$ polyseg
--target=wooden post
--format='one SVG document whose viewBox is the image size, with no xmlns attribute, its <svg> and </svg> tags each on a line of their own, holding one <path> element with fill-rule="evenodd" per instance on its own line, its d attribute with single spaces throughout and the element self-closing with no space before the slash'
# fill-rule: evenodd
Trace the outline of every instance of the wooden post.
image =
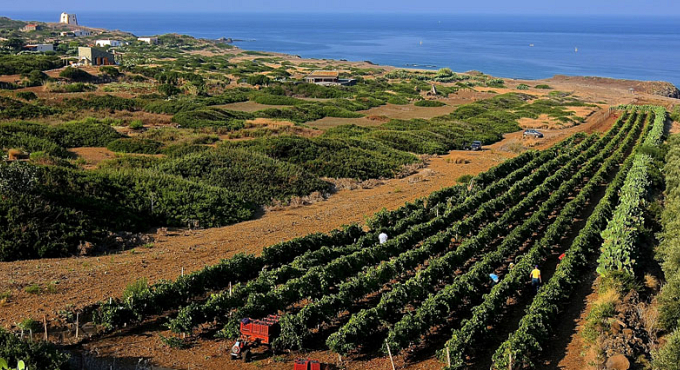
<svg viewBox="0 0 680 370">
<path fill-rule="evenodd" d="M 184 267 L 182 267 L 181 270 L 181 276 L 184 277 Z"/>
<path fill-rule="evenodd" d="M 391 351 L 391 350 L 387 341 L 386 339 L 385 343 L 387 348 L 391 363 L 392 367 L 392 370 L 396 370 L 393 358 Z"/>
<path fill-rule="evenodd" d="M 232 283 L 230 280 L 229 285 L 229 295 L 231 298 L 232 294 Z"/>
<path fill-rule="evenodd" d="M 45 314 L 43 318 L 44 330 L 44 340 L 47 341 L 48 341 L 48 330 L 47 325 L 46 316 Z"/>
<path fill-rule="evenodd" d="M 513 365 L 512 352 L 510 352 L 509 355 L 509 361 L 508 370 L 512 370 L 513 369 Z"/>
<path fill-rule="evenodd" d="M 338 365 L 339 367 L 342 363 L 342 357 L 339 353 L 338 355 Z"/>
<path fill-rule="evenodd" d="M 447 362 L 447 366 L 450 367 L 451 367 L 450 349 L 450 348 L 448 345 L 446 348 Z"/>
<path fill-rule="evenodd" d="M 76 312 L 76 329 L 75 338 L 78 339 L 79 335 L 79 312 Z"/>
</svg>

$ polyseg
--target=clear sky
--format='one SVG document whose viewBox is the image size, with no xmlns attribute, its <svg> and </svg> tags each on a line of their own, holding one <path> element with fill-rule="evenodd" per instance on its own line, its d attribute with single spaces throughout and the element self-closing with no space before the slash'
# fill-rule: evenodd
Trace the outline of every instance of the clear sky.
<svg viewBox="0 0 680 370">
<path fill-rule="evenodd" d="M 403 13 L 415 12 L 438 13 L 517 14 L 586 15 L 657 15 L 680 16 L 680 0 L 453 0 L 429 0 L 425 1 L 403 0 L 241 0 L 237 1 L 203 0 L 141 0 L 91 1 L 74 1 L 34 0 L 22 1 L 0 0 L 0 17 L 4 12 L 63 11 L 73 12 L 90 11 L 145 12 L 151 11 L 172 12 L 284 12 L 365 13 L 380 12 Z"/>
</svg>

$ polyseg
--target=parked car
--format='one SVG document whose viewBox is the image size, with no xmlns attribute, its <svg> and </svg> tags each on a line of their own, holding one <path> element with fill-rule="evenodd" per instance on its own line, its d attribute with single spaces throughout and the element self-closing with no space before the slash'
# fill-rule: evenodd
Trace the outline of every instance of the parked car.
<svg viewBox="0 0 680 370">
<path fill-rule="evenodd" d="M 543 138 L 544 136 L 542 133 L 537 130 L 532 129 L 528 129 L 524 131 L 523 136 L 525 138 L 529 137 L 538 138 Z"/>
<path fill-rule="evenodd" d="M 482 142 L 480 141 L 473 141 L 471 144 L 464 146 L 463 150 L 468 150 L 477 151 L 482 150 Z"/>
</svg>

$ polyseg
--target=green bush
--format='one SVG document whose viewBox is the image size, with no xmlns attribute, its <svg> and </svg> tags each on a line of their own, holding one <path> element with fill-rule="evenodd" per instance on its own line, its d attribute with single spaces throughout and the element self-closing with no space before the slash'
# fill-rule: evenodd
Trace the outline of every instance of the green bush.
<svg viewBox="0 0 680 370">
<path fill-rule="evenodd" d="M 387 177 L 393 177 L 401 168 L 405 164 L 416 162 L 416 157 L 366 139 L 331 137 L 308 138 L 289 136 L 260 138 L 247 141 L 223 143 L 224 146 L 242 148 L 263 153 L 272 158 L 296 164 L 318 176 L 338 178 L 354 178 L 365 179 Z"/>
<path fill-rule="evenodd" d="M 538 84 L 540 85 L 536 85 L 535 88 L 540 89 L 551 89 L 553 88 L 546 84 Z"/>
<path fill-rule="evenodd" d="M 63 370 L 68 369 L 68 355 L 57 350 L 51 343 L 42 341 L 30 342 L 23 341 L 10 332 L 0 328 L 0 358 L 6 360 L 11 367 L 19 361 L 24 361 L 27 369 L 58 370 Z"/>
<path fill-rule="evenodd" d="M 148 290 L 149 288 L 148 280 L 145 278 L 140 278 L 134 282 L 127 285 L 123 292 L 122 298 L 124 302 L 129 298 L 135 296 L 140 296 L 143 292 Z"/>
<path fill-rule="evenodd" d="M 400 105 L 405 105 L 409 104 L 409 100 L 407 98 L 400 96 L 392 96 L 394 97 L 390 97 L 387 101 L 387 103 L 391 104 Z"/>
<path fill-rule="evenodd" d="M 0 119 L 26 119 L 46 116 L 58 113 L 58 110 L 48 107 L 42 105 L 25 103 L 17 100 L 2 96 L 0 96 Z"/>
<path fill-rule="evenodd" d="M 38 55 L 33 54 L 29 55 L 0 55 L 0 75 L 25 74 L 29 73 L 34 70 L 42 71 L 57 68 L 63 65 L 60 57 L 53 55 Z"/>
<path fill-rule="evenodd" d="M 661 349 L 654 353 L 653 360 L 654 369 L 663 370 L 680 370 L 680 330 L 676 330 L 669 335 L 665 344 Z"/>
<path fill-rule="evenodd" d="M 526 84 L 522 84 L 524 83 L 517 85 L 517 90 L 529 90 L 530 87 Z"/>
<path fill-rule="evenodd" d="M 157 87 L 158 92 L 166 96 L 172 96 L 180 94 L 182 91 L 181 89 L 171 84 L 162 84 Z"/>
<path fill-rule="evenodd" d="M 471 175 L 463 175 L 459 177 L 458 177 L 456 181 L 459 183 L 463 184 L 467 184 L 472 180 L 473 176 Z"/>
<path fill-rule="evenodd" d="M 94 85 L 82 83 L 83 82 L 77 82 L 79 83 L 74 83 L 63 85 L 61 86 L 64 92 L 71 93 L 90 91 L 97 89 Z"/>
<path fill-rule="evenodd" d="M 134 130 L 138 130 L 143 128 L 144 126 L 142 121 L 137 119 L 138 120 L 134 120 L 129 124 L 129 128 Z"/>
<path fill-rule="evenodd" d="M 16 93 L 16 97 L 24 100 L 29 101 L 37 99 L 37 95 L 33 92 L 29 91 L 22 91 Z"/>
<path fill-rule="evenodd" d="M 252 75 L 248 76 L 246 80 L 248 84 L 253 85 L 260 85 L 265 86 L 269 84 L 271 80 L 266 76 L 264 75 L 255 74 L 257 75 Z"/>
<path fill-rule="evenodd" d="M 59 76 L 63 78 L 69 79 L 75 81 L 89 81 L 93 79 L 92 75 L 81 69 L 70 67 L 66 68 L 60 72 Z"/>
<path fill-rule="evenodd" d="M 121 74 L 118 68 L 111 66 L 103 66 L 99 68 L 100 72 L 113 78 L 117 77 Z"/>
<path fill-rule="evenodd" d="M 202 109 L 187 111 L 181 111 L 173 116 L 172 121 L 179 124 L 183 127 L 188 128 L 217 127 L 232 130 L 240 129 L 244 127 L 244 120 L 254 118 L 253 114 L 245 112 L 232 111 L 224 109 L 214 108 L 204 108 Z"/>
<path fill-rule="evenodd" d="M 434 100 L 420 100 L 416 102 L 415 101 L 414 105 L 420 107 L 438 107 L 445 106 L 446 104 L 442 102 Z"/>
<path fill-rule="evenodd" d="M 148 139 L 128 138 L 122 138 L 110 142 L 106 147 L 110 150 L 116 152 L 144 154 L 160 154 L 161 152 L 162 143 Z"/>
</svg>

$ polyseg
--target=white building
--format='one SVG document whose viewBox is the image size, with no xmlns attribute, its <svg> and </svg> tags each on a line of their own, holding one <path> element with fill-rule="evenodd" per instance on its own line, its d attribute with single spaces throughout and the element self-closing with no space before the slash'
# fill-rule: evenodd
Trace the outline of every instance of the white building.
<svg viewBox="0 0 680 370">
<path fill-rule="evenodd" d="M 74 25 L 78 25 L 76 14 L 70 14 L 63 12 L 60 17 L 60 22 L 58 23 Z"/>
<path fill-rule="evenodd" d="M 24 46 L 24 49 L 29 51 L 44 52 L 50 51 L 54 51 L 54 47 L 53 44 L 30 44 Z"/>
<path fill-rule="evenodd" d="M 158 42 L 158 38 L 156 37 L 138 37 L 137 41 L 145 42 L 149 44 L 157 44 Z"/>
<path fill-rule="evenodd" d="M 79 29 L 77 30 L 60 32 L 60 35 L 64 37 L 80 37 L 91 36 L 92 32 L 88 30 L 83 29 Z"/>
<path fill-rule="evenodd" d="M 108 46 L 115 47 L 123 45 L 123 43 L 119 40 L 103 39 L 105 40 L 96 40 L 95 43 L 96 46 L 103 47 Z"/>
</svg>

